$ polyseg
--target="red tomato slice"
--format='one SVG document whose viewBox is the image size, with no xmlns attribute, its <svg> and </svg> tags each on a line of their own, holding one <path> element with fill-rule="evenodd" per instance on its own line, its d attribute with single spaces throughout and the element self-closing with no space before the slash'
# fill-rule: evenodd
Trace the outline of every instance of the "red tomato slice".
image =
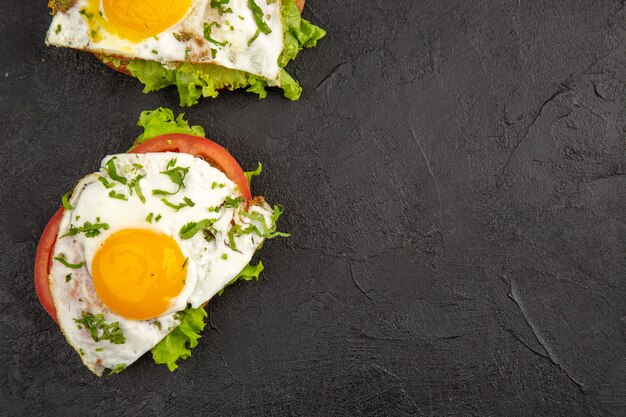
<svg viewBox="0 0 626 417">
<path fill-rule="evenodd" d="M 239 164 L 226 149 L 211 140 L 201 137 L 183 134 L 166 134 L 148 140 L 132 149 L 130 153 L 143 153 L 170 152 L 187 153 L 202 158 L 216 168 L 225 173 L 228 178 L 235 183 L 248 204 L 251 200 L 251 192 L 245 175 Z M 35 262 L 35 288 L 41 304 L 54 321 L 58 322 L 49 284 L 49 276 L 54 248 L 59 229 L 59 225 L 64 209 L 60 208 L 49 221 L 43 232 L 38 245 Z"/>
<path fill-rule="evenodd" d="M 248 203 L 252 200 L 251 192 L 244 172 L 232 155 L 224 148 L 211 140 L 201 137 L 183 134 L 165 134 L 148 140 L 132 149 L 129 153 L 175 152 L 191 154 L 195 156 L 200 157 L 216 168 L 225 173 L 227 177 L 237 185 L 241 193 Z"/>
<path fill-rule="evenodd" d="M 58 233 L 59 225 L 64 209 L 60 208 L 53 216 L 48 223 L 45 228 L 40 239 L 36 255 L 34 276 L 35 274 L 35 288 L 41 304 L 54 321 L 58 322 L 49 284 L 49 273 L 51 265 L 54 246 Z"/>
</svg>

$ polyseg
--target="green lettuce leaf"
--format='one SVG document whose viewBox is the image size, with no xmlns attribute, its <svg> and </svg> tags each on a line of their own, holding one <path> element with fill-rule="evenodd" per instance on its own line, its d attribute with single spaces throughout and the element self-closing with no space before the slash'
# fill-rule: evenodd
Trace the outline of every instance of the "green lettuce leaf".
<svg viewBox="0 0 626 417">
<path fill-rule="evenodd" d="M 260 260 L 257 265 L 248 264 L 240 273 L 222 288 L 218 293 L 219 296 L 221 296 L 226 288 L 239 280 L 249 281 L 253 279 L 258 280 L 259 274 L 265 269 L 263 264 Z"/>
<path fill-rule="evenodd" d="M 197 103 L 201 97 L 216 98 L 220 90 L 232 90 L 246 88 L 247 92 L 256 93 L 260 99 L 267 97 L 266 88 L 269 84 L 264 78 L 243 71 L 231 69 L 212 64 L 198 64 L 184 63 L 173 69 L 166 68 L 160 63 L 155 61 L 131 60 L 126 62 L 127 68 L 133 76 L 140 80 L 144 85 L 144 93 L 156 91 L 169 86 L 176 86 L 179 94 L 181 106 L 190 106 Z M 318 40 L 326 35 L 326 31 L 301 18 L 300 14 L 293 0 L 281 0 L 281 10 L 284 26 L 284 48 L 278 60 L 279 67 L 284 68 L 304 48 L 310 48 L 316 46 Z M 285 97 L 291 100 L 296 100 L 300 97 L 302 90 L 298 82 L 282 68 L 278 81 Z M 104 62 L 111 62 L 118 66 L 121 60 L 109 57 L 103 57 Z"/>
<path fill-rule="evenodd" d="M 317 46 L 317 41 L 326 35 L 326 31 L 310 23 L 309 21 L 302 19 L 299 11 L 295 4 L 294 0 L 282 0 L 281 7 L 281 11 L 284 27 L 284 48 L 279 58 L 278 63 L 281 68 L 285 67 L 289 61 L 293 60 L 303 48 L 311 48 Z"/>
<path fill-rule="evenodd" d="M 165 108 L 158 108 L 151 111 L 143 111 L 140 115 L 137 125 L 144 129 L 143 133 L 138 137 L 135 144 L 139 144 L 154 137 L 165 134 L 180 133 L 204 137 L 205 135 L 204 129 L 199 125 L 191 126 L 184 118 L 184 113 L 181 113 L 178 117 L 174 117 L 172 110 Z"/>
<path fill-rule="evenodd" d="M 154 361 L 158 364 L 165 364 L 170 371 L 174 371 L 178 366 L 176 362 L 180 359 L 186 359 L 191 356 L 191 349 L 198 345 L 198 339 L 201 337 L 200 332 L 204 329 L 205 325 L 204 319 L 208 316 L 202 305 L 196 309 L 188 308 L 178 313 L 181 318 L 180 325 L 159 342 L 152 350 L 152 354 Z"/>
</svg>

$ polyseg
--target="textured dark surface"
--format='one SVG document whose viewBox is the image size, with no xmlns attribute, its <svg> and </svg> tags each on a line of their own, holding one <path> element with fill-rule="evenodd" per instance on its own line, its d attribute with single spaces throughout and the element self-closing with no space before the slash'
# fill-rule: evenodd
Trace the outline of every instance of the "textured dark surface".
<svg viewBox="0 0 626 417">
<path fill-rule="evenodd" d="M 238 284 L 209 303 L 210 324 L 193 355 L 174 374 L 145 357 L 119 376 L 96 378 L 82 364 L 37 301 L 32 282 L 33 263 L 38 237 L 62 196 L 83 175 L 95 169 L 104 155 L 125 150 L 139 130 L 134 126 L 140 111 L 163 105 L 180 111 L 174 90 L 144 95 L 138 82 L 113 72 L 85 54 L 45 47 L 43 40 L 49 20 L 44 2 L 7 1 L 0 15 L 0 118 L 2 193 L 0 312 L 0 415 L 73 415 L 88 413 L 143 415 L 191 414 L 268 416 L 395 415 L 532 415 L 593 416 L 626 415 L 626 94 L 626 9 L 621 1 L 403 1 L 309 0 L 304 15 L 330 31 L 317 50 L 306 51 L 291 68 L 305 89 L 301 100 L 292 104 L 273 91 L 265 101 L 242 93 L 226 93 L 186 111 L 191 122 L 204 125 L 209 135 L 229 148 L 247 169 L 263 160 L 266 170 L 253 189 L 288 208 L 282 225 L 293 237 L 268 243 L 261 253 L 267 269 L 259 283 Z"/>
</svg>

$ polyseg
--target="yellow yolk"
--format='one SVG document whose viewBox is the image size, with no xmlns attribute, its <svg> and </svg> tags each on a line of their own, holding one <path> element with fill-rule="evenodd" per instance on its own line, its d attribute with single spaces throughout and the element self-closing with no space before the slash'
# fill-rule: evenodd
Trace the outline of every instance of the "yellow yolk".
<svg viewBox="0 0 626 417">
<path fill-rule="evenodd" d="M 142 229 L 125 229 L 115 233 L 107 239 L 95 255 L 92 264 L 92 273 L 95 290 L 102 302 L 114 312 L 129 319 L 143 320 L 158 317 L 168 310 L 172 299 L 182 291 L 187 272 L 187 262 L 175 240 L 164 234 Z"/>
<path fill-rule="evenodd" d="M 88 5 L 85 9 L 87 13 L 83 14 L 92 30 L 91 35 L 93 39 L 100 36 L 99 29 L 103 28 L 108 32 L 136 43 L 159 34 L 175 24 L 185 16 L 191 5 L 192 0 L 89 0 Z M 102 14 L 99 6 L 102 2 Z"/>
</svg>

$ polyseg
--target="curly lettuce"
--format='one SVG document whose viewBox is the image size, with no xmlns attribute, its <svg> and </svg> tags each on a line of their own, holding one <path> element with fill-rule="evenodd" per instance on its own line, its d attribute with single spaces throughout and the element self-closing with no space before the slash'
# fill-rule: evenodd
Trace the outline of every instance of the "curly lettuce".
<svg viewBox="0 0 626 417">
<path fill-rule="evenodd" d="M 184 112 L 175 117 L 172 110 L 165 108 L 158 108 L 150 111 L 143 111 L 140 115 L 137 125 L 143 128 L 143 133 L 136 138 L 135 145 L 142 143 L 149 139 L 165 134 L 179 133 L 205 137 L 204 129 L 198 125 L 190 126 L 188 122 L 184 119 Z"/>
<path fill-rule="evenodd" d="M 171 372 L 178 368 L 177 361 L 181 359 L 184 360 L 191 356 L 191 349 L 197 346 L 200 335 L 205 326 L 204 320 L 208 315 L 202 306 L 195 309 L 189 308 L 178 313 L 180 320 L 179 326 L 171 332 L 164 338 L 151 350 L 154 361 L 158 364 L 165 364 Z"/>
<path fill-rule="evenodd" d="M 257 265 L 248 264 L 241 272 L 222 288 L 218 293 L 219 296 L 221 296 L 226 288 L 231 285 L 240 280 L 249 281 L 253 279 L 258 280 L 260 273 L 265 269 L 263 264 L 260 260 Z"/>
<path fill-rule="evenodd" d="M 231 69 L 212 64 L 201 64 L 183 63 L 171 69 L 156 61 L 130 60 L 125 62 L 109 57 L 102 57 L 103 61 L 113 63 L 116 67 L 125 64 L 131 74 L 144 84 L 144 93 L 156 91 L 169 86 L 177 86 L 181 106 L 191 106 L 197 103 L 201 97 L 216 98 L 220 90 L 232 90 L 245 88 L 247 92 L 256 93 L 260 99 L 267 97 L 268 81 L 262 77 L 239 70 Z M 301 18 L 300 13 L 295 4 L 294 0 L 281 0 L 281 11 L 283 22 L 284 48 L 277 61 L 281 69 L 278 82 L 285 98 L 292 100 L 296 100 L 301 96 L 302 89 L 298 82 L 290 76 L 284 68 L 302 49 L 316 46 L 318 40 L 326 35 L 326 31 Z"/>
</svg>

